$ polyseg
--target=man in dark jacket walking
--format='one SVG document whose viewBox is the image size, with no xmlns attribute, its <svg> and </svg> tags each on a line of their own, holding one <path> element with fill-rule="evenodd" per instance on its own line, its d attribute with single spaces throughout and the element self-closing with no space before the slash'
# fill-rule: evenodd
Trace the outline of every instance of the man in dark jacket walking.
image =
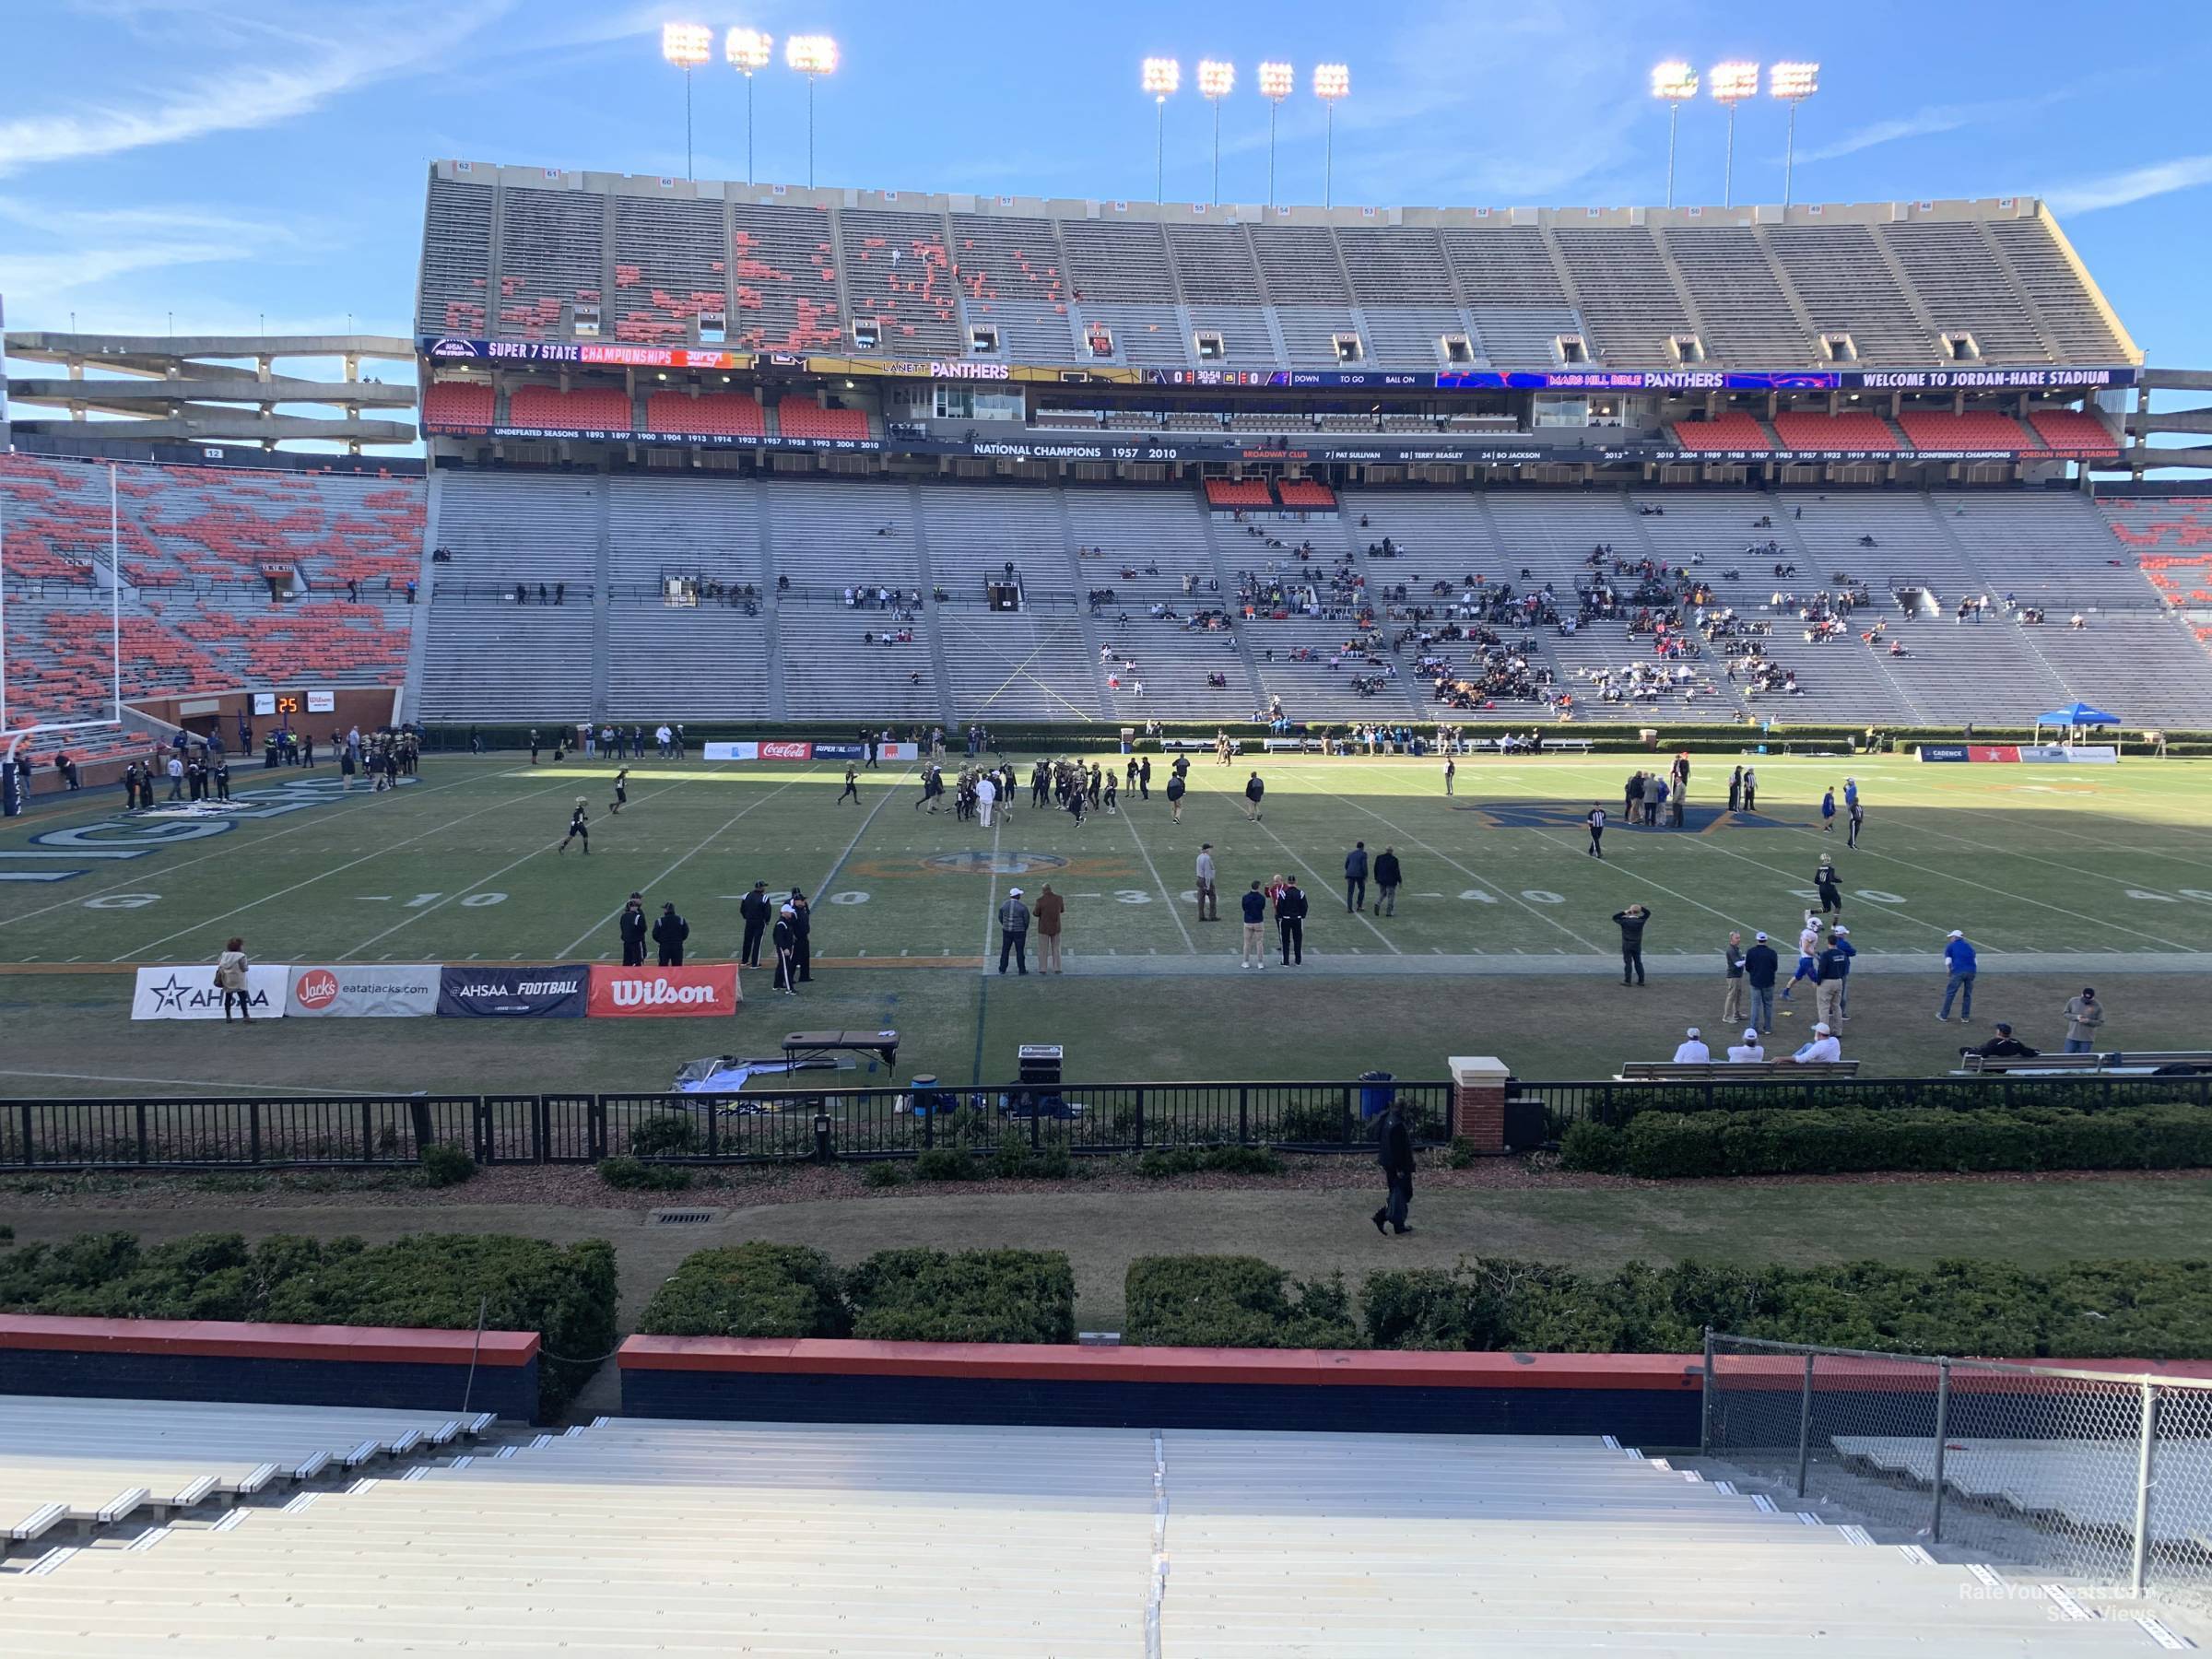
<svg viewBox="0 0 2212 1659">
<path fill-rule="evenodd" d="M 1620 929 L 1624 986 L 1632 982 L 1640 986 L 1645 982 L 1641 949 L 1643 932 L 1652 913 L 1641 903 L 1634 903 L 1611 916 Z"/>
<path fill-rule="evenodd" d="M 1308 912 L 1308 898 L 1293 880 L 1288 883 L 1276 899 L 1276 912 L 1283 965 L 1302 964 L 1302 924 Z"/>
<path fill-rule="evenodd" d="M 1410 1134 L 1402 1107 L 1394 1098 L 1378 1123 L 1378 1162 L 1387 1177 L 1386 1205 L 1373 1213 L 1372 1219 L 1379 1233 L 1389 1231 L 1402 1236 L 1411 1230 L 1407 1219 L 1413 1190 L 1415 1161 Z"/>
<path fill-rule="evenodd" d="M 1392 847 L 1387 846 L 1374 860 L 1373 873 L 1377 889 L 1377 899 L 1374 910 L 1379 916 L 1394 916 L 1396 893 L 1402 883 L 1402 872 L 1400 863 Z"/>
<path fill-rule="evenodd" d="M 653 937 L 658 948 L 658 965 L 664 967 L 679 967 L 683 965 L 684 947 L 689 930 L 688 923 L 678 915 L 672 902 L 665 902 L 661 914 L 653 926 Z"/>
<path fill-rule="evenodd" d="M 1251 773 L 1244 790 L 1248 818 L 1255 822 L 1259 820 L 1265 792 L 1265 783 L 1255 770 Z"/>
<path fill-rule="evenodd" d="M 760 965 L 760 951 L 763 938 L 771 919 L 771 908 L 764 881 L 757 880 L 740 903 L 740 913 L 744 925 L 740 959 L 743 966 L 757 968 Z"/>
<path fill-rule="evenodd" d="M 622 950 L 622 966 L 629 967 L 642 965 L 648 925 L 642 908 L 641 893 L 633 892 L 629 897 L 618 919 L 618 931 Z"/>
<path fill-rule="evenodd" d="M 1750 994 L 1750 1021 L 1763 1034 L 1771 1034 L 1774 1011 L 1774 985 L 1779 965 L 1779 957 L 1769 941 L 1767 934 L 1762 931 L 1756 933 L 1753 946 L 1744 954 L 1744 971 Z"/>
<path fill-rule="evenodd" d="M 1357 841 L 1354 848 L 1347 854 L 1344 866 L 1347 913 L 1358 912 L 1365 906 L 1370 861 L 1363 841 Z"/>
</svg>

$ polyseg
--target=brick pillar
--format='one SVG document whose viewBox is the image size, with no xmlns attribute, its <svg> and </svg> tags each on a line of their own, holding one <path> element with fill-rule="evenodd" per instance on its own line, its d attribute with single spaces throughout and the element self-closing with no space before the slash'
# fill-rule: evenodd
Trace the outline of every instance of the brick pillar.
<svg viewBox="0 0 2212 1659">
<path fill-rule="evenodd" d="M 1457 1137 L 1471 1144 L 1477 1152 L 1500 1155 L 1506 1152 L 1504 1110 L 1510 1068 L 1500 1059 L 1486 1056 L 1454 1056 L 1447 1060 L 1453 1087 L 1454 1121 Z"/>
</svg>

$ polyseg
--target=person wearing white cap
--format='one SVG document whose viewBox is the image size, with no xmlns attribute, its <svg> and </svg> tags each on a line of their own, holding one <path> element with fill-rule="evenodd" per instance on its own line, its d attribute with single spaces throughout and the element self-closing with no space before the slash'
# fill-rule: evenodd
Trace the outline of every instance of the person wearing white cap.
<svg viewBox="0 0 2212 1659">
<path fill-rule="evenodd" d="M 1767 1055 L 1756 1027 L 1745 1029 L 1741 1043 L 1730 1046 L 1727 1051 L 1727 1058 L 1730 1063 L 1741 1064 L 1764 1062 Z"/>
<path fill-rule="evenodd" d="M 1027 976 L 1026 942 L 1032 913 L 1024 902 L 1021 888 L 1014 887 L 996 912 L 1002 936 L 998 971 L 1002 976 L 1006 972 L 1009 954 L 1017 965 L 1020 975 Z"/>
<path fill-rule="evenodd" d="M 1816 1022 L 1811 1029 L 1811 1040 L 1790 1057 L 1793 1063 L 1805 1064 L 1840 1061 L 1841 1057 L 1840 1042 L 1826 1022 Z"/>
<path fill-rule="evenodd" d="M 1948 933 L 1943 952 L 1947 971 L 1947 987 L 1937 1017 L 1940 1021 L 1948 1021 L 1955 997 L 1963 996 L 1960 1017 L 1963 1021 L 1971 1022 L 1973 988 L 1978 965 L 1975 951 L 1961 931 L 1954 929 Z"/>
<path fill-rule="evenodd" d="M 793 978 L 793 959 L 796 945 L 795 907 L 787 901 L 781 906 L 772 931 L 772 940 L 776 957 L 774 987 L 789 994 L 796 994 Z"/>
<path fill-rule="evenodd" d="M 1711 1064 L 1712 1056 L 1709 1047 L 1701 1039 L 1700 1028 L 1693 1026 L 1687 1029 L 1685 1039 L 1677 1047 L 1673 1056 L 1674 1064 Z"/>
</svg>

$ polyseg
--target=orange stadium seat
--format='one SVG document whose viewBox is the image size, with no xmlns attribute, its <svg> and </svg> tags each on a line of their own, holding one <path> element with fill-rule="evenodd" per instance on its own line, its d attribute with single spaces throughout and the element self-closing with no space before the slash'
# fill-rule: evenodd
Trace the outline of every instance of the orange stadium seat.
<svg viewBox="0 0 2212 1659">
<path fill-rule="evenodd" d="M 1337 502 L 1333 491 L 1325 485 L 1311 480 L 1285 480 L 1278 487 L 1279 499 L 1285 507 L 1304 510 L 1335 510 Z"/>
<path fill-rule="evenodd" d="M 510 425 L 525 428 L 627 431 L 632 429 L 634 418 L 629 394 L 617 387 L 582 387 L 564 393 L 555 387 L 533 384 L 517 387 L 510 396 Z"/>
<path fill-rule="evenodd" d="M 423 418 L 426 428 L 459 428 L 476 430 L 488 430 L 495 422 L 495 392 L 488 382 L 460 381 L 434 381 L 424 397 Z"/>
<path fill-rule="evenodd" d="M 2065 453 L 2116 453 L 2119 442 L 2109 427 L 2097 416 L 2079 410 L 2058 409 L 2037 412 L 2030 417 L 2030 425 L 2049 450 Z"/>
<path fill-rule="evenodd" d="M 1772 423 L 1785 448 L 1795 450 L 1825 450 L 1902 452 L 1908 445 L 1881 416 L 1866 411 L 1843 411 L 1833 416 L 1800 411 L 1777 413 Z"/>
<path fill-rule="evenodd" d="M 763 436 L 766 432 L 765 407 L 749 394 L 712 394 L 694 397 L 679 392 L 653 392 L 647 398 L 646 429 L 654 433 L 751 436 Z"/>
<path fill-rule="evenodd" d="M 1209 505 L 1216 507 L 1242 508 L 1267 508 L 1275 505 L 1268 483 L 1263 479 L 1237 481 L 1215 478 L 1206 480 L 1205 488 Z"/>
<path fill-rule="evenodd" d="M 865 440 L 871 436 L 868 418 L 865 411 L 851 409 L 824 409 L 809 398 L 792 396 L 783 398 L 778 405 L 779 431 L 785 437 L 817 440 Z"/>
<path fill-rule="evenodd" d="M 1702 452 L 1762 451 L 1774 447 L 1757 418 L 1742 411 L 1727 411 L 1705 420 L 1675 422 L 1674 429 L 1682 449 Z"/>
<path fill-rule="evenodd" d="M 1907 410 L 1898 419 L 1916 449 L 1942 451 L 1963 450 L 2013 453 L 2036 446 L 2026 429 L 2009 417 L 1988 412 L 1950 413 L 1946 411 Z"/>
</svg>

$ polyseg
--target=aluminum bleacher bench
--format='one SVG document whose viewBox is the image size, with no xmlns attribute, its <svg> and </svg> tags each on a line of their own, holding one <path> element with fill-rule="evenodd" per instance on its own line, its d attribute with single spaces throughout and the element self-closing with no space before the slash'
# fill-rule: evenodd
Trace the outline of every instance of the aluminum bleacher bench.
<svg viewBox="0 0 2212 1659">
<path fill-rule="evenodd" d="M 1730 1081 L 1833 1079 L 1856 1077 L 1860 1062 L 1854 1059 L 1828 1062 L 1797 1063 L 1785 1060 L 1753 1063 L 1716 1063 L 1626 1062 L 1614 1081 Z"/>
<path fill-rule="evenodd" d="M 1962 1053 L 1959 1073 L 1971 1075 L 2031 1075 L 2064 1072 L 2140 1075 L 2176 1071 L 2212 1072 L 2212 1050 L 2192 1051 L 2140 1051 L 2095 1053 L 2042 1053 L 2028 1056 L 1986 1056 L 1971 1053 Z"/>
</svg>

